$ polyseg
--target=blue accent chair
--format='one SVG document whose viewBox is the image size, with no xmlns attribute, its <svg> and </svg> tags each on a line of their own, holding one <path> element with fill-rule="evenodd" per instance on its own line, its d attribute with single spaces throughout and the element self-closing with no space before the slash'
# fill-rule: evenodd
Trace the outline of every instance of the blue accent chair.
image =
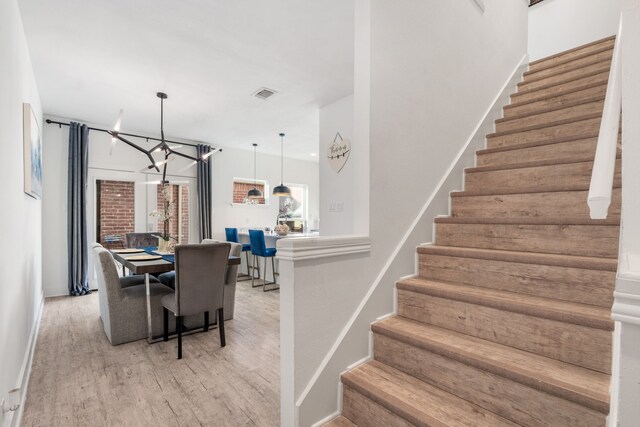
<svg viewBox="0 0 640 427">
<path fill-rule="evenodd" d="M 250 269 L 252 270 L 254 267 L 249 265 L 249 251 L 251 251 L 251 244 L 240 243 L 238 233 L 238 228 L 225 228 L 226 241 L 235 243 L 242 244 L 242 252 L 244 252 L 246 257 L 247 272 L 246 276 L 251 276 Z M 259 265 L 257 268 L 258 272 L 258 277 L 260 277 Z M 247 280 L 249 278 L 240 280 L 243 281 Z"/>
<path fill-rule="evenodd" d="M 253 260 L 255 265 L 259 262 L 257 257 L 264 257 L 264 272 L 263 291 L 265 292 L 279 289 L 279 286 L 268 289 L 266 287 L 267 285 L 276 284 L 276 275 L 274 258 L 277 252 L 276 248 L 267 248 L 265 242 L 264 231 L 260 230 L 249 230 L 251 250 L 254 257 Z M 273 282 L 267 283 L 267 258 L 271 258 L 273 278 Z M 256 287 L 260 285 L 254 285 L 254 276 L 252 276 L 252 287 Z"/>
</svg>

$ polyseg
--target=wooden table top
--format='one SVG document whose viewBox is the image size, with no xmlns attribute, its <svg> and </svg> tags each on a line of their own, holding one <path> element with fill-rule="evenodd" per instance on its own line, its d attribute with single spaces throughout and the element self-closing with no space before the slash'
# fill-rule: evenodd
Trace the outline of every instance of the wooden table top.
<svg viewBox="0 0 640 427">
<path fill-rule="evenodd" d="M 112 252 L 112 254 L 116 260 L 122 264 L 134 274 L 157 273 L 161 273 L 174 270 L 174 263 L 162 259 L 147 261 L 131 261 L 127 259 L 130 257 L 138 256 L 146 254 L 145 252 L 133 253 L 122 253 Z M 240 257 L 230 256 L 227 265 L 239 265 L 241 261 Z"/>
</svg>

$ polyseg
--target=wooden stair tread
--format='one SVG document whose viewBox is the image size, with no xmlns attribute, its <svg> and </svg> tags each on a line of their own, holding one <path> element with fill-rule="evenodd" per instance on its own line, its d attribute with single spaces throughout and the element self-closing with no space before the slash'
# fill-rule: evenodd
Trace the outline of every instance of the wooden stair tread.
<svg viewBox="0 0 640 427">
<path fill-rule="evenodd" d="M 422 245 L 417 248 L 418 254 L 429 254 L 490 260 L 531 264 L 536 264 L 596 270 L 609 271 L 615 272 L 617 269 L 617 259 L 568 255 L 542 253 L 528 252 L 510 251 L 491 249 L 472 248 L 434 245 Z"/>
<path fill-rule="evenodd" d="M 605 97 L 604 95 L 596 95 L 559 105 L 542 108 L 534 111 L 529 111 L 516 115 L 500 118 L 495 121 L 496 124 L 505 123 L 516 120 L 528 118 L 551 112 L 557 112 L 586 104 L 597 103 L 604 101 Z"/>
<path fill-rule="evenodd" d="M 571 66 L 571 63 L 582 61 L 591 57 L 595 57 L 608 53 L 612 55 L 614 47 L 612 43 L 610 44 L 604 44 L 603 46 L 583 54 L 574 56 L 561 61 L 551 62 L 545 66 L 541 65 L 537 67 L 532 63 L 535 68 L 524 72 L 523 75 L 525 77 L 536 75 L 538 73 L 562 66 Z M 540 60 L 544 62 L 544 59 Z"/>
<path fill-rule="evenodd" d="M 482 155 L 523 149 L 558 144 L 575 141 L 586 141 L 598 137 L 598 133 L 595 132 L 588 135 L 570 136 L 551 140 L 537 141 L 491 148 L 481 149 L 476 152 L 477 155 Z M 619 142 L 621 142 L 621 133 L 619 133 Z"/>
<path fill-rule="evenodd" d="M 434 223 L 462 224 L 511 224 L 534 225 L 601 225 L 620 226 L 620 218 L 611 217 L 604 219 L 594 219 L 575 217 L 515 217 L 511 218 L 507 217 L 466 217 L 447 216 L 434 218 Z"/>
<path fill-rule="evenodd" d="M 593 160 L 587 161 L 569 161 L 566 159 L 553 159 L 551 160 L 535 161 L 515 163 L 507 164 L 503 165 L 483 166 L 468 168 L 464 169 L 466 173 L 473 173 L 495 171 L 519 169 L 538 167 L 545 166 L 570 165 L 578 163 L 593 163 Z M 622 158 L 619 153 L 616 158 Z"/>
<path fill-rule="evenodd" d="M 488 288 L 435 281 L 419 277 L 400 280 L 396 285 L 399 289 L 475 304 L 481 305 L 508 311 L 570 323 L 605 330 L 613 330 L 610 309 L 565 301 Z"/>
<path fill-rule="evenodd" d="M 607 47 L 613 50 L 614 42 L 617 36 L 614 35 L 582 45 L 538 59 L 529 63 L 529 69 L 541 70 L 545 68 L 543 65 L 552 63 L 555 60 L 559 60 L 559 61 L 553 63 L 555 65 L 570 61 L 574 58 L 586 55 L 590 55 L 593 50 L 598 50 L 597 44 L 598 45 L 608 46 Z M 586 51 L 582 54 L 578 53 L 580 51 Z M 564 57 L 563 60 L 558 59 Z"/>
<path fill-rule="evenodd" d="M 609 409 L 609 376 L 595 371 L 468 335 L 396 316 L 372 324 L 372 331 L 429 351 L 495 374 L 534 388 L 607 414 Z"/>
<path fill-rule="evenodd" d="M 514 93 L 511 98 L 518 98 L 538 92 L 540 92 L 540 96 L 549 95 L 542 92 L 548 91 L 550 89 L 558 89 L 558 87 L 568 85 L 572 83 L 577 84 L 577 87 L 581 87 L 588 84 L 605 81 L 608 79 L 610 69 L 605 67 L 600 70 L 595 70 L 581 74 L 580 76 L 574 76 L 559 80 L 543 85 L 528 88 L 519 86 L 518 92 Z M 567 88 L 558 90 L 561 92 L 568 89 Z"/>
<path fill-rule="evenodd" d="M 340 416 L 323 425 L 325 426 L 323 427 L 356 427 L 358 426 L 350 421 L 350 420 L 343 416 Z"/>
<path fill-rule="evenodd" d="M 589 56 L 594 57 L 590 60 L 584 61 L 584 63 L 574 64 L 564 63 L 566 64 L 559 64 L 566 66 L 561 68 L 556 64 L 557 70 L 552 70 L 551 67 L 544 70 L 538 70 L 526 72 L 524 74 L 524 80 L 520 83 L 526 84 L 547 78 L 561 75 L 570 72 L 576 71 L 592 65 L 609 62 L 611 62 L 611 57 L 605 58 L 600 58 L 596 55 L 592 54 L 580 59 L 585 59 Z M 540 73 L 543 71 L 548 71 L 545 73 Z M 612 47 L 610 50 L 613 51 Z"/>
<path fill-rule="evenodd" d="M 529 126 L 525 126 L 515 129 L 500 132 L 496 132 L 488 134 L 487 138 L 499 137 L 509 135 L 535 130 L 553 127 L 586 120 L 600 118 L 602 117 L 602 111 L 597 113 L 592 113 L 584 114 L 579 116 L 566 119 L 562 119 L 554 121 L 550 121 L 540 124 Z"/>
<path fill-rule="evenodd" d="M 517 101 L 503 107 L 506 110 L 508 110 L 524 106 L 533 103 L 537 102 L 551 99 L 555 98 L 559 98 L 573 93 L 578 92 L 597 87 L 601 87 L 606 88 L 608 82 L 594 82 L 580 86 L 566 89 L 561 91 L 548 94 L 542 94 L 538 97 L 521 101 Z"/>
<path fill-rule="evenodd" d="M 484 426 L 488 427 L 511 426 L 515 427 L 515 424 L 449 393 L 419 380 L 398 370 L 374 360 L 358 367 L 342 375 L 342 383 L 416 426 L 442 426 L 453 427 Z"/>
<path fill-rule="evenodd" d="M 518 89 L 528 90 L 535 89 L 563 84 L 584 78 L 586 76 L 594 75 L 600 73 L 609 71 L 611 66 L 611 58 L 605 58 L 581 67 L 574 68 L 569 70 L 559 70 L 549 75 L 545 75 L 541 77 L 530 76 L 517 84 Z"/>
</svg>

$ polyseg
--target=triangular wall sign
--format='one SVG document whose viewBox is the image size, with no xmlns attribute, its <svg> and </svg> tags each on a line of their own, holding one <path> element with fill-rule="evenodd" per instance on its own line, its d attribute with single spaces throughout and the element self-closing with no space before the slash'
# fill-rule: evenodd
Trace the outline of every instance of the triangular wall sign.
<svg viewBox="0 0 640 427">
<path fill-rule="evenodd" d="M 351 144 L 349 140 L 342 138 L 339 132 L 338 132 L 335 137 L 333 142 L 327 146 L 327 157 L 332 168 L 336 173 L 339 173 L 345 165 L 349 157 L 351 149 Z"/>
</svg>

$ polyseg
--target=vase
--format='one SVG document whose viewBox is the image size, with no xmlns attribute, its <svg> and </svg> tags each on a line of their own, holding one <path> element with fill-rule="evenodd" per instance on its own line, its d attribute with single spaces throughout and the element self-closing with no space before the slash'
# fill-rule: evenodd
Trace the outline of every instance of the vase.
<svg viewBox="0 0 640 427">
<path fill-rule="evenodd" d="M 274 227 L 274 231 L 279 235 L 281 236 L 285 236 L 289 233 L 290 229 L 288 225 L 285 223 L 280 223 Z"/>
<path fill-rule="evenodd" d="M 170 240 L 166 240 L 162 238 L 159 238 L 159 242 L 158 251 L 161 252 L 166 253 L 170 252 Z"/>
</svg>

